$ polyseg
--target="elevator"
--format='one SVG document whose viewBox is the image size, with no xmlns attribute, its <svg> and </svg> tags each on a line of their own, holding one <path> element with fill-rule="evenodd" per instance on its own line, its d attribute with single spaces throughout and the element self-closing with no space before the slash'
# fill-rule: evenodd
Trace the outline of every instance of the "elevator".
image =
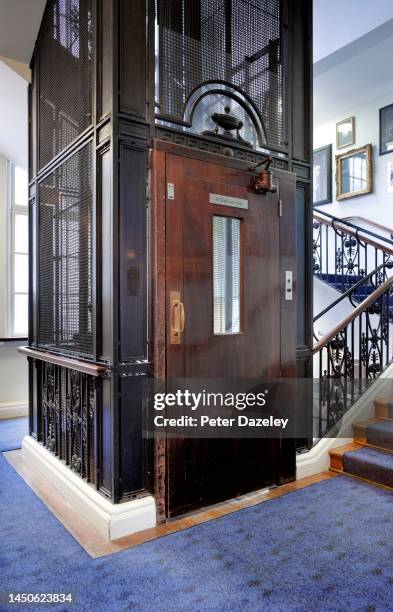
<svg viewBox="0 0 393 612">
<path fill-rule="evenodd" d="M 146 436 L 150 381 L 254 379 L 267 381 L 310 377 L 312 332 L 311 75 L 311 0 L 48 0 L 31 62 L 32 80 L 29 91 L 29 180 L 30 268 L 29 345 L 25 350 L 29 363 L 30 437 L 114 505 L 153 495 L 158 521 L 295 478 L 296 439 L 196 439 Z"/>
</svg>

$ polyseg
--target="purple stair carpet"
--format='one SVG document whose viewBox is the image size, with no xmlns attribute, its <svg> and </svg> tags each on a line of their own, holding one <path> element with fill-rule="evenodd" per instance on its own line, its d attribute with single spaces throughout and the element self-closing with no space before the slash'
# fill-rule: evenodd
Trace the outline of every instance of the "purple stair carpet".
<svg viewBox="0 0 393 612">
<path fill-rule="evenodd" d="M 358 450 L 345 453 L 343 457 L 343 467 L 345 472 L 368 480 L 380 484 L 393 488 L 393 453 L 368 447 L 364 447 Z"/>
<path fill-rule="evenodd" d="M 367 443 L 371 445 L 383 448 L 389 450 L 393 451 L 393 420 L 388 420 L 380 422 L 368 426 L 366 430 Z"/>
</svg>

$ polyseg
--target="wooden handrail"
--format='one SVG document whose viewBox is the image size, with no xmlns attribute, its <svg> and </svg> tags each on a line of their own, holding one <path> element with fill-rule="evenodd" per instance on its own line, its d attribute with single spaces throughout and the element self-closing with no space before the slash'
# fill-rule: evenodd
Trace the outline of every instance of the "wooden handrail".
<svg viewBox="0 0 393 612">
<path fill-rule="evenodd" d="M 360 219 L 360 220 L 369 224 L 379 229 L 381 229 L 393 234 L 393 229 L 383 225 L 379 223 L 365 218 L 361 216 L 353 215 L 354 216 L 345 217 L 342 219 L 348 221 L 351 219 Z"/>
<path fill-rule="evenodd" d="M 313 217 L 323 224 L 328 226 L 335 227 L 343 231 L 346 235 L 350 235 L 356 238 L 360 237 L 365 242 L 370 245 L 376 248 L 384 251 L 389 254 L 393 255 L 393 248 L 383 242 L 379 243 L 370 238 L 365 231 L 360 228 L 357 231 L 352 228 L 346 226 L 345 223 L 340 223 L 340 221 L 336 221 L 325 217 L 321 214 L 314 210 Z"/>
<path fill-rule="evenodd" d="M 329 332 L 316 343 L 313 348 L 313 353 L 318 352 L 327 344 L 341 331 L 347 327 L 354 319 L 365 310 L 393 285 L 393 277 L 390 277 L 352 311 L 352 313 L 343 319 Z"/>
<path fill-rule="evenodd" d="M 99 376 L 103 376 L 106 370 L 105 366 L 98 365 L 91 363 L 62 356 L 58 356 L 28 347 L 19 347 L 18 352 L 25 354 L 27 357 L 32 358 L 62 366 L 71 369 L 97 377 Z"/>
</svg>

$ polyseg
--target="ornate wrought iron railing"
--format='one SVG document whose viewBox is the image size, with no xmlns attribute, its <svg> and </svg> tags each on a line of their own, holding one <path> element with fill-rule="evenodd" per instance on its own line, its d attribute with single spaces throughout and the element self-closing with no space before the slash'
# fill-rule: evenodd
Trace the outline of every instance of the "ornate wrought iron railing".
<svg viewBox="0 0 393 612">
<path fill-rule="evenodd" d="M 365 276 L 360 278 L 355 284 L 351 286 L 335 300 L 313 317 L 313 321 L 314 325 L 320 319 L 341 303 L 348 299 L 352 306 L 356 308 L 360 301 L 372 293 L 381 284 L 381 280 L 385 275 L 384 267 L 389 270 L 393 268 L 393 261 L 388 261 L 385 265 L 385 263 L 380 264 L 375 270 Z M 393 320 L 393 299 L 390 302 L 389 318 L 392 323 Z M 314 337 L 318 342 L 318 338 L 314 326 Z"/>
<path fill-rule="evenodd" d="M 50 363 L 41 362 L 40 372 L 41 382 L 38 388 L 41 389 L 41 411 L 40 426 L 41 442 L 53 453 L 89 482 L 95 482 L 95 469 L 94 448 L 96 435 L 95 430 L 96 387 L 94 378 L 86 374 Z"/>
<path fill-rule="evenodd" d="M 393 273 L 388 271 L 393 267 L 393 240 L 362 228 L 346 220 L 342 220 L 327 213 L 315 210 L 313 225 L 314 230 L 313 241 L 313 268 L 314 276 L 328 283 L 341 292 L 345 292 L 356 284 L 363 278 L 373 271 L 375 272 L 372 284 L 376 287 L 385 281 Z M 357 288 L 359 292 L 351 294 L 358 302 L 366 297 L 365 285 L 361 284 Z M 392 266 L 386 265 L 391 262 Z"/>
<path fill-rule="evenodd" d="M 332 330 L 314 344 L 314 379 L 318 389 L 314 396 L 314 441 L 334 432 L 334 428 L 347 411 L 393 361 L 393 334 L 392 321 L 393 277 L 389 277 L 359 304 L 354 308 L 353 312 L 334 326 Z M 369 277 L 379 273 L 375 269 Z M 383 264 L 380 271 L 384 273 Z"/>
<path fill-rule="evenodd" d="M 35 429 L 38 441 L 85 480 L 98 486 L 98 474 L 100 467 L 100 416 L 101 378 L 106 368 L 92 363 L 68 359 L 28 348 L 21 348 L 21 352 L 25 353 L 36 370 L 35 378 L 36 382 L 37 400 L 35 413 L 37 421 Z"/>
</svg>

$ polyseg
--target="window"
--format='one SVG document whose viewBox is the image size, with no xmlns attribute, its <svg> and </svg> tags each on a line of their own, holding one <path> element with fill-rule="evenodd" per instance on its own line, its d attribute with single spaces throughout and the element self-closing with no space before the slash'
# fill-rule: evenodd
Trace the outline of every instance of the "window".
<svg viewBox="0 0 393 612">
<path fill-rule="evenodd" d="M 227 217 L 213 216 L 213 289 L 214 311 L 214 334 L 220 334 L 240 333 L 240 236 L 240 220 Z"/>
<path fill-rule="evenodd" d="M 10 268 L 10 278 L 9 331 L 9 336 L 27 336 L 28 332 L 28 185 L 27 172 L 21 168 L 10 164 L 10 237 L 11 255 Z"/>
</svg>

